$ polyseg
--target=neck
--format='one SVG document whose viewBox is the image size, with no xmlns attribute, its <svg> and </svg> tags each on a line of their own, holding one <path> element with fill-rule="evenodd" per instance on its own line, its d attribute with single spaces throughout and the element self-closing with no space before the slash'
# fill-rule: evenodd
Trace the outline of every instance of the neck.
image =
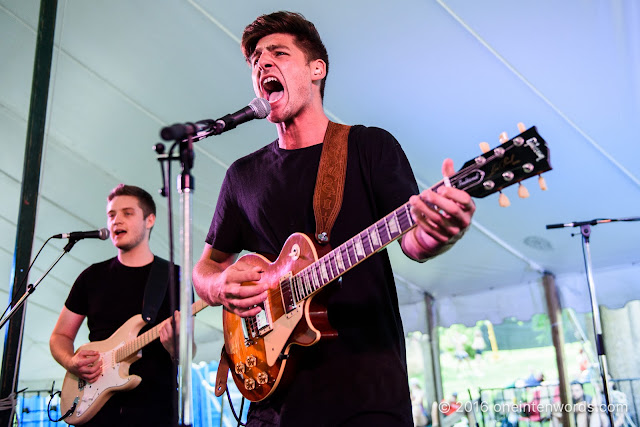
<svg viewBox="0 0 640 427">
<path fill-rule="evenodd" d="M 302 112 L 292 119 L 284 122 L 276 123 L 279 141 L 279 147 L 285 149 L 294 149 L 303 148 L 322 143 L 327 127 L 329 120 L 320 105 L 320 108 L 313 108 Z"/>
<path fill-rule="evenodd" d="M 118 258 L 121 263 L 126 266 L 131 267 L 139 267 L 147 265 L 154 260 L 154 256 L 149 247 L 148 241 L 144 241 L 133 248 L 126 250 L 122 249 L 118 249 Z"/>
</svg>

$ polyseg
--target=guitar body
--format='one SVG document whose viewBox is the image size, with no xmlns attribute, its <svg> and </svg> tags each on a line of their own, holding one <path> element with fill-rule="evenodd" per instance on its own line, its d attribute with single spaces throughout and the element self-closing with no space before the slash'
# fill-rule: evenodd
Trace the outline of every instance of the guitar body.
<svg viewBox="0 0 640 427">
<path fill-rule="evenodd" d="M 278 258 L 272 263 L 260 254 L 247 254 L 240 258 L 243 262 L 262 268 L 261 282 L 249 282 L 242 284 L 248 286 L 265 283 L 269 283 L 269 291 L 261 314 L 251 318 L 242 318 L 224 309 L 223 314 L 225 348 L 234 382 L 243 395 L 251 401 L 260 401 L 271 395 L 280 383 L 286 383 L 288 374 L 293 369 L 284 369 L 290 364 L 291 348 L 294 344 L 308 346 L 315 344 L 323 337 L 336 337 L 337 333 L 328 322 L 326 307 L 321 303 L 322 295 L 310 297 L 298 303 L 295 309 L 287 310 L 283 301 L 281 282 L 318 260 L 318 253 L 312 240 L 304 234 L 294 233 L 288 238 Z"/>
<path fill-rule="evenodd" d="M 91 342 L 82 346 L 77 350 L 94 350 L 101 353 L 102 365 L 102 373 L 94 383 L 89 383 L 68 372 L 65 376 L 60 396 L 61 412 L 65 413 L 77 402 L 75 410 L 63 421 L 73 425 L 82 425 L 92 418 L 115 392 L 129 390 L 138 386 L 141 381 L 140 377 L 136 375 L 129 375 L 129 366 L 141 357 L 139 352 L 132 355 L 127 359 L 116 363 L 115 351 L 136 338 L 139 332 L 146 324 L 140 314 L 131 318 L 124 324 L 107 340 Z"/>
</svg>

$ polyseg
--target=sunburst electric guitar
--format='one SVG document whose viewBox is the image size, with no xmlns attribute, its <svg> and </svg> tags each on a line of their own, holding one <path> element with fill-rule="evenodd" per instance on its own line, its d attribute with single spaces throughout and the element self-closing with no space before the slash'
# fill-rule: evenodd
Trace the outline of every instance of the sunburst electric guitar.
<svg viewBox="0 0 640 427">
<path fill-rule="evenodd" d="M 89 383 L 68 372 L 66 373 L 60 395 L 60 407 L 62 413 L 71 412 L 63 421 L 73 425 L 81 425 L 89 421 L 103 406 L 114 393 L 134 389 L 143 379 L 136 375 L 129 375 L 129 366 L 142 357 L 139 351 L 159 337 L 160 324 L 139 335 L 139 331 L 147 324 L 139 314 L 132 317 L 107 339 L 102 341 L 95 341 L 83 345 L 77 350 L 94 350 L 99 352 L 102 360 L 102 373 L 95 382 Z M 192 311 L 194 315 L 208 306 L 204 301 L 198 300 L 192 306 Z"/>
<path fill-rule="evenodd" d="M 245 254 L 240 260 L 262 269 L 260 283 L 268 283 L 270 288 L 260 314 L 244 319 L 224 309 L 223 316 L 225 348 L 232 377 L 243 396 L 252 401 L 260 401 L 274 393 L 293 369 L 285 369 L 295 358 L 290 353 L 293 345 L 310 346 L 324 337 L 337 336 L 328 321 L 325 307 L 321 304 L 322 294 L 318 295 L 324 287 L 413 228 L 415 224 L 410 213 L 410 205 L 406 203 L 349 240 L 320 257 L 313 241 L 306 234 L 294 233 L 287 239 L 278 258 L 273 262 L 258 254 Z M 548 148 L 534 126 L 527 130 L 519 124 L 521 134 L 493 149 L 469 161 L 455 174 L 448 178 L 448 184 L 442 181 L 430 189 L 435 190 L 444 184 L 467 191 L 473 197 L 482 198 L 523 180 L 551 169 Z M 247 282 L 242 285 L 255 285 L 255 282 Z"/>
</svg>

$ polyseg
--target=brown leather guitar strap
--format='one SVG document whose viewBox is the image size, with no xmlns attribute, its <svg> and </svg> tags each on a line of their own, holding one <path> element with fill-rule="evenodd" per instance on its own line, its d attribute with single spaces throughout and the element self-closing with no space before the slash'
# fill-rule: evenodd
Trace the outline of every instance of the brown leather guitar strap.
<svg viewBox="0 0 640 427">
<path fill-rule="evenodd" d="M 226 391 L 227 385 L 228 374 L 230 366 L 229 365 L 229 359 L 225 348 L 223 344 L 219 365 L 217 371 L 215 389 L 214 393 L 216 397 L 219 397 Z"/>
<path fill-rule="evenodd" d="M 323 146 L 317 176 L 313 202 L 316 225 L 315 240 L 322 245 L 329 243 L 331 231 L 340 210 L 343 199 L 347 162 L 349 126 L 336 123 L 329 121 L 323 142 Z"/>
</svg>

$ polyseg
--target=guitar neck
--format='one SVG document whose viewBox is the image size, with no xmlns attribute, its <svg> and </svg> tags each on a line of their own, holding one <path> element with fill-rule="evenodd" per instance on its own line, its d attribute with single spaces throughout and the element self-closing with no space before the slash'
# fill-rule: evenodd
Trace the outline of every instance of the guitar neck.
<svg viewBox="0 0 640 427">
<path fill-rule="evenodd" d="M 363 231 L 331 251 L 315 262 L 311 264 L 292 277 L 288 282 L 281 285 L 284 299 L 287 303 L 287 310 L 293 309 L 298 302 L 311 296 L 340 276 L 402 236 L 416 226 L 410 212 L 411 207 L 408 202 L 401 206 Z"/>
<path fill-rule="evenodd" d="M 115 354 L 116 362 L 121 362 L 137 352 L 150 343 L 159 338 L 159 331 L 162 324 L 159 324 L 130 341 L 126 343 L 121 347 L 117 349 Z M 203 300 L 198 300 L 192 304 L 192 312 L 194 315 L 208 306 Z"/>
</svg>

